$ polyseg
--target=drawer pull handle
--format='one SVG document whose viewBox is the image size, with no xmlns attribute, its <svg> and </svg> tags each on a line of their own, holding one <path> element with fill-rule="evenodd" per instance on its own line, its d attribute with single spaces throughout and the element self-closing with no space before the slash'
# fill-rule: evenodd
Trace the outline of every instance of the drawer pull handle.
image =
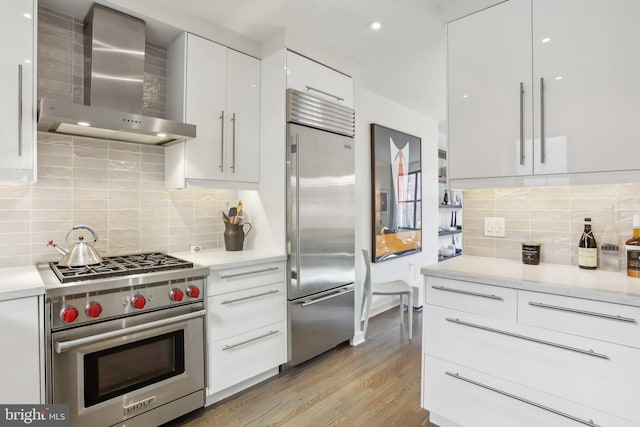
<svg viewBox="0 0 640 427">
<path fill-rule="evenodd" d="M 503 301 L 503 298 L 497 295 L 480 293 L 469 291 L 452 288 L 447 287 L 443 286 L 432 286 L 433 289 L 464 294 L 469 295 L 492 299 L 497 300 Z"/>
<path fill-rule="evenodd" d="M 279 291 L 277 290 L 271 290 L 266 292 L 235 299 L 229 300 L 225 300 L 220 303 L 223 305 L 230 304 L 234 303 L 251 299 L 257 298 L 268 295 L 279 293 Z"/>
<path fill-rule="evenodd" d="M 592 420 L 585 420 L 535 402 L 513 394 L 476 381 L 462 376 L 457 373 L 453 373 L 445 370 L 445 374 L 452 377 L 494 392 L 519 401 L 544 410 L 569 419 L 588 426 L 595 427 L 601 427 Z"/>
<path fill-rule="evenodd" d="M 568 312 L 603 318 L 619 321 L 631 323 L 637 323 L 636 319 L 621 316 L 619 315 L 610 315 L 610 314 L 594 312 L 566 307 L 551 305 L 540 302 L 529 302 L 528 304 L 536 307 Z"/>
<path fill-rule="evenodd" d="M 339 297 L 346 294 L 354 292 L 354 288 L 344 288 L 339 291 L 332 293 L 328 295 L 320 297 L 315 299 L 303 301 L 300 305 L 300 307 L 305 307 L 319 303 L 328 300 Z"/>
<path fill-rule="evenodd" d="M 447 321 L 457 324 L 483 330 L 508 336 L 533 342 L 557 348 L 571 351 L 595 357 L 607 360 L 611 359 L 606 355 L 597 353 L 591 349 L 587 350 L 582 349 L 535 338 L 531 337 L 488 327 L 463 321 L 458 319 L 446 318 Z"/>
<path fill-rule="evenodd" d="M 274 331 L 270 330 L 268 333 L 249 339 L 235 344 L 229 345 L 225 345 L 222 349 L 222 351 L 226 351 L 247 344 L 279 333 L 280 331 L 278 330 Z"/>
<path fill-rule="evenodd" d="M 337 96 L 325 91 L 312 87 L 307 85 L 306 88 L 309 91 L 314 91 L 325 95 L 336 99 L 338 101 L 344 101 L 344 98 Z"/>
<path fill-rule="evenodd" d="M 220 275 L 220 278 L 223 279 L 233 278 L 243 276 L 261 273 L 279 270 L 279 267 L 271 267 L 269 268 L 262 269 L 258 270 L 255 270 L 244 272 L 233 274 L 224 275 Z"/>
</svg>

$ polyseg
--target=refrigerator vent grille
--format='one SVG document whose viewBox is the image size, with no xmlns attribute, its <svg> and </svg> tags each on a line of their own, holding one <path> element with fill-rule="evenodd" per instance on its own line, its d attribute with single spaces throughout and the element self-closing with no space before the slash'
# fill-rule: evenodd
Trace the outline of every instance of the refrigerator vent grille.
<svg viewBox="0 0 640 427">
<path fill-rule="evenodd" d="M 355 111 L 351 109 L 319 98 L 293 89 L 287 89 L 287 121 L 332 132 L 350 137 L 354 137 L 355 133 Z"/>
</svg>

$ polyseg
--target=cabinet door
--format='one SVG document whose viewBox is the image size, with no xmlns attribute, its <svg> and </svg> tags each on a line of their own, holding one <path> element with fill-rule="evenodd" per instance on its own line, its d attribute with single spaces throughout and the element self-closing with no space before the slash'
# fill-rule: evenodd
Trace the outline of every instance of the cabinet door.
<svg viewBox="0 0 640 427">
<path fill-rule="evenodd" d="M 229 49 L 227 57 L 227 98 L 225 171 L 227 180 L 242 182 L 252 182 L 257 183 L 259 179 L 259 165 L 260 85 L 260 61 L 247 55 Z"/>
<path fill-rule="evenodd" d="M 535 94 L 540 93 L 540 79 L 544 79 L 544 100 L 537 99 L 534 108 L 536 115 L 534 134 L 536 138 L 535 173 L 573 173 L 639 169 L 637 160 L 640 155 L 640 145 L 638 141 L 637 121 L 640 116 L 640 78 L 640 55 L 637 44 L 640 39 L 640 27 L 638 23 L 640 4 L 637 0 L 564 0 L 560 2 L 553 0 L 533 0 L 533 53 Z M 544 145 L 539 143 L 542 132 L 544 137 Z M 546 159 L 541 158 L 544 149 Z"/>
<path fill-rule="evenodd" d="M 13 403 L 17 404 L 40 403 L 40 338 L 39 321 L 40 321 L 38 297 L 24 298 L 0 302 L 0 321 L 4 327 L 0 336 L 5 350 L 0 353 L 0 366 L 4 366 L 0 388 L 0 402 L 7 404 Z"/>
<path fill-rule="evenodd" d="M 185 120 L 197 126 L 197 137 L 186 142 L 186 151 L 185 174 L 187 179 L 224 179 L 226 164 L 225 165 L 223 123 L 229 113 L 226 109 L 226 66 L 227 48 L 218 44 L 188 33 L 187 37 L 186 88 L 185 103 L 186 107 Z"/>
<path fill-rule="evenodd" d="M 0 4 L 0 19 L 5 35 L 1 44 L 3 55 L 3 60 L 0 66 L 0 81 L 2 96 L 0 100 L 0 115 L 2 122 L 0 129 L 0 169 L 18 169 L 33 170 L 33 159 L 35 111 L 34 100 L 34 36 L 35 14 L 34 2 L 30 0 L 22 1 L 5 1 Z"/>
<path fill-rule="evenodd" d="M 533 166 L 531 136 L 532 119 L 531 50 L 531 0 L 511 0 L 448 24 L 448 115 L 449 137 L 449 178 L 454 179 L 531 175 Z"/>
<path fill-rule="evenodd" d="M 287 87 L 319 97 L 338 104 L 353 108 L 353 85 L 351 77 L 324 65 L 287 50 Z"/>
</svg>

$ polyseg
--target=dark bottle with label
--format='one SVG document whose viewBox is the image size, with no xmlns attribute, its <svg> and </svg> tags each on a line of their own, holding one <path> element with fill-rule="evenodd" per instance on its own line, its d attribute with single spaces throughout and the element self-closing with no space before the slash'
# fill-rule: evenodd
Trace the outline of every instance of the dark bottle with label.
<svg viewBox="0 0 640 427">
<path fill-rule="evenodd" d="M 625 246 L 627 258 L 627 275 L 630 277 L 640 278 L 640 215 L 633 215 L 633 234 L 631 238 L 625 242 Z"/>
<path fill-rule="evenodd" d="M 591 218 L 585 218 L 584 230 L 579 241 L 578 250 L 578 264 L 581 269 L 597 269 L 597 259 L 598 249 L 596 241 L 591 228 Z"/>
</svg>

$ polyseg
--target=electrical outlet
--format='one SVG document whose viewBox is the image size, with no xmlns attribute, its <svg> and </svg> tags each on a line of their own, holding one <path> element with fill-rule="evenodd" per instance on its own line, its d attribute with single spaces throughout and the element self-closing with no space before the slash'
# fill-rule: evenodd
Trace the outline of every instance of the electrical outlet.
<svg viewBox="0 0 640 427">
<path fill-rule="evenodd" d="M 505 219 L 502 217 L 484 217 L 484 236 L 495 237 L 505 237 Z"/>
</svg>

